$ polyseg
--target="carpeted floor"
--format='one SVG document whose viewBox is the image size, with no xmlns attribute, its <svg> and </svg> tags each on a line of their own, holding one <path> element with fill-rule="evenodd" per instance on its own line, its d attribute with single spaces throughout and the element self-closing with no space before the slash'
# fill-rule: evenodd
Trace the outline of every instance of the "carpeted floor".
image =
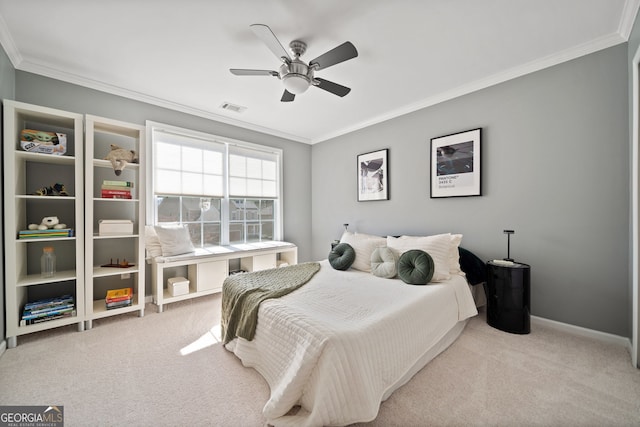
<svg viewBox="0 0 640 427">
<path fill-rule="evenodd" d="M 215 338 L 215 328 L 219 323 L 220 296 L 211 296 L 168 305 L 163 313 L 156 313 L 155 306 L 148 305 L 145 316 L 126 315 L 95 321 L 91 330 L 79 332 L 72 326 L 20 337 L 16 348 L 7 350 L 0 359 L 0 405 L 64 405 L 65 426 L 265 426 L 261 411 L 269 395 L 268 385 L 254 369 L 244 368 L 236 357 L 222 348 Z M 528 335 L 508 334 L 489 327 L 481 315 L 471 320 L 458 340 L 382 404 L 377 419 L 363 426 L 640 426 L 640 371 L 633 368 L 626 348 L 572 335 L 542 326 L 534 326 Z"/>
</svg>

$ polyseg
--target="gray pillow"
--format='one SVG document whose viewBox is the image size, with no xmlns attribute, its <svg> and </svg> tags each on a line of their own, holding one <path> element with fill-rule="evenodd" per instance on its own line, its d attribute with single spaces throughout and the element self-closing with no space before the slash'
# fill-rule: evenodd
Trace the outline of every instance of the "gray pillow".
<svg viewBox="0 0 640 427">
<path fill-rule="evenodd" d="M 384 278 L 394 278 L 397 274 L 397 267 L 398 259 L 394 252 L 389 247 L 379 247 L 374 250 L 371 257 L 371 272 L 376 276 Z"/>
<path fill-rule="evenodd" d="M 346 243 L 340 243 L 333 248 L 329 254 L 328 259 L 330 264 L 334 269 L 343 271 L 349 269 L 355 260 L 356 256 L 355 251 L 352 246 Z"/>
<path fill-rule="evenodd" d="M 406 252 L 401 255 L 398 264 L 398 276 L 406 283 L 416 285 L 425 285 L 429 283 L 433 277 L 434 271 L 435 270 L 433 258 L 425 251 L 414 249 Z"/>
</svg>

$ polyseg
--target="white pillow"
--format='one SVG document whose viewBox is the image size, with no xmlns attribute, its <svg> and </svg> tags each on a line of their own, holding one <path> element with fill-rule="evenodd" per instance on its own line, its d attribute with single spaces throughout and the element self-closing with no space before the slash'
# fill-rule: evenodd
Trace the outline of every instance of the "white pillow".
<svg viewBox="0 0 640 427">
<path fill-rule="evenodd" d="M 188 229 L 184 226 L 177 226 L 155 226 L 155 230 L 158 236 L 162 249 L 162 256 L 171 256 L 194 252 L 196 251 L 190 239 Z"/>
<path fill-rule="evenodd" d="M 432 258 L 434 262 L 434 274 L 431 282 L 437 282 L 447 280 L 451 278 L 450 268 L 451 260 L 451 233 L 429 236 L 402 236 L 398 238 L 387 236 L 387 246 L 392 249 L 399 258 L 405 252 L 412 249 L 419 249 L 428 253 Z"/>
<path fill-rule="evenodd" d="M 397 275 L 398 267 L 398 259 L 393 251 L 387 247 L 379 247 L 373 251 L 371 261 L 371 273 L 376 276 L 384 278 L 393 278 Z"/>
<path fill-rule="evenodd" d="M 360 233 L 354 233 L 345 231 L 340 240 L 341 243 L 347 243 L 354 249 L 356 256 L 351 268 L 362 271 L 369 272 L 371 271 L 371 255 L 376 248 L 386 246 L 386 241 L 384 237 Z"/>
<path fill-rule="evenodd" d="M 156 257 L 162 255 L 162 249 L 160 241 L 156 232 L 154 226 L 150 226 L 146 225 L 145 228 L 145 246 L 147 253 L 148 257 Z"/>
<path fill-rule="evenodd" d="M 450 266 L 450 274 L 452 275 L 459 274 L 463 274 L 459 262 L 459 251 L 458 249 L 462 239 L 463 235 L 461 234 L 451 234 L 451 243 Z"/>
</svg>

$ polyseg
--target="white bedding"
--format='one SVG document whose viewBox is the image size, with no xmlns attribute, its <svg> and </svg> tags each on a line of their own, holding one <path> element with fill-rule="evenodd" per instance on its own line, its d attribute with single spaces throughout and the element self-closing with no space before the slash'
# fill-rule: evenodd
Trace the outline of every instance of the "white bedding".
<svg viewBox="0 0 640 427">
<path fill-rule="evenodd" d="M 225 346 L 236 354 L 246 366 L 255 368 L 267 380 L 272 393 L 262 412 L 270 424 L 276 426 L 319 426 L 342 425 L 375 419 L 380 403 L 448 345 L 461 331 L 466 319 L 478 313 L 464 276 L 455 275 L 447 282 L 418 286 L 408 285 L 398 279 L 385 279 L 357 270 L 335 271 L 325 259 L 319 272 L 306 285 L 284 297 L 265 301 L 260 306 L 255 337 L 251 342 L 238 337 Z M 296 404 L 301 408 L 293 415 L 287 415 Z M 442 339 L 449 334 L 452 338 L 443 346 Z"/>
</svg>

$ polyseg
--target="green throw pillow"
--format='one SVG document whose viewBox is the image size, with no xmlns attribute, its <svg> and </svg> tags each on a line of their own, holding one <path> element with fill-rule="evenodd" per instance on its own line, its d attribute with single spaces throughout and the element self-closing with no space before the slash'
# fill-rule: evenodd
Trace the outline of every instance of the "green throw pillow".
<svg viewBox="0 0 640 427">
<path fill-rule="evenodd" d="M 405 252 L 400 256 L 398 264 L 398 276 L 406 283 L 416 285 L 425 285 L 429 283 L 433 277 L 434 271 L 434 262 L 431 256 L 425 251 L 415 249 Z"/>
<path fill-rule="evenodd" d="M 355 251 L 352 246 L 346 243 L 340 243 L 333 248 L 330 253 L 328 257 L 329 263 L 334 269 L 343 271 L 349 269 L 355 260 L 356 256 Z"/>
</svg>

